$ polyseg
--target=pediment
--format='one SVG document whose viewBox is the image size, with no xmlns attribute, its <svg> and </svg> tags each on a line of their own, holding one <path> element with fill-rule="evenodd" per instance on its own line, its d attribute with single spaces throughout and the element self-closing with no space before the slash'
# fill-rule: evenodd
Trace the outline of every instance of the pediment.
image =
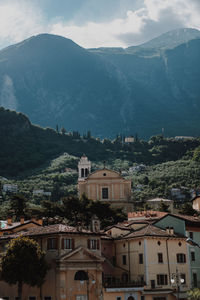
<svg viewBox="0 0 200 300">
<path fill-rule="evenodd" d="M 103 262 L 104 260 L 104 258 L 90 250 L 83 247 L 78 247 L 70 252 L 62 255 L 59 259 L 61 261 L 72 262 L 76 261 L 77 262 L 83 261 L 92 262 Z"/>
</svg>

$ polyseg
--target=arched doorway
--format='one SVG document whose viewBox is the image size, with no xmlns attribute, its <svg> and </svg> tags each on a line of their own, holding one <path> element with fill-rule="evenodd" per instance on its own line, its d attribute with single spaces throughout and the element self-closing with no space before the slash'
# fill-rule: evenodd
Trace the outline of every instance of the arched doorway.
<svg viewBox="0 0 200 300">
<path fill-rule="evenodd" d="M 89 279 L 88 276 L 88 275 L 85 271 L 81 270 L 80 270 L 76 272 L 74 278 L 74 280 L 84 281 Z"/>
<path fill-rule="evenodd" d="M 132 296 L 129 296 L 127 300 L 134 300 L 136 299 Z"/>
</svg>

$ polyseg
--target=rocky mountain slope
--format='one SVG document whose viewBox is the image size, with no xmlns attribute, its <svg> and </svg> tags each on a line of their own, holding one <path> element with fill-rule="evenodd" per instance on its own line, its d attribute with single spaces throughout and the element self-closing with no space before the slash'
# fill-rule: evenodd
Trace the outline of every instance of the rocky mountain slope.
<svg viewBox="0 0 200 300">
<path fill-rule="evenodd" d="M 77 130 L 83 133 L 90 129 L 95 136 L 114 136 L 118 133 L 129 134 L 137 133 L 144 138 L 159 133 L 163 127 L 166 135 L 199 135 L 200 129 L 200 86 L 198 82 L 200 77 L 200 40 L 198 36 L 199 32 L 188 29 L 180 30 L 179 38 L 175 44 L 177 32 L 160 38 L 140 47 L 123 49 L 118 48 L 84 49 L 66 38 L 45 34 L 36 36 L 0 51 L 0 105 L 12 109 L 26 113 L 33 123 L 55 128 L 57 124 L 64 127 L 68 130 Z"/>
</svg>

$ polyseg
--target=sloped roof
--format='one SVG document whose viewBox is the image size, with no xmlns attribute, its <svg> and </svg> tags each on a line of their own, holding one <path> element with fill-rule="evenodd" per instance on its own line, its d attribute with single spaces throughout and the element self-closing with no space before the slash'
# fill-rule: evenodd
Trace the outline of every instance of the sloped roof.
<svg viewBox="0 0 200 300">
<path fill-rule="evenodd" d="M 14 234 L 10 234 L 2 236 L 0 236 L 0 239 L 11 238 L 17 237 L 18 235 L 29 236 L 47 235 L 52 234 L 69 233 L 82 234 L 99 235 L 101 234 L 97 232 L 93 232 L 85 229 L 79 230 L 75 227 L 69 226 L 70 225 L 58 224 L 54 224 L 52 225 L 44 226 L 40 226 L 26 229 L 25 231 L 20 231 Z"/>
<path fill-rule="evenodd" d="M 132 232 L 124 236 L 123 235 L 123 239 L 132 238 L 148 236 L 157 237 L 175 237 L 179 238 L 181 237 L 183 238 L 185 236 L 174 234 L 176 233 L 170 234 L 168 233 L 164 230 L 152 225 L 153 224 L 150 224 L 146 226 Z"/>
</svg>

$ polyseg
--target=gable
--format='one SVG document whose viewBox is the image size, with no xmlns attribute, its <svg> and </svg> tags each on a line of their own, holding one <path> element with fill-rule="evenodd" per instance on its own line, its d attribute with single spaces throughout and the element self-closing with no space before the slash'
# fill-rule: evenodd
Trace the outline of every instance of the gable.
<svg viewBox="0 0 200 300">
<path fill-rule="evenodd" d="M 106 179 L 104 180 L 114 178 L 119 179 L 123 179 L 123 177 L 117 172 L 112 170 L 106 169 L 101 169 L 103 170 L 98 170 L 92 173 L 88 176 L 88 179 Z"/>
<path fill-rule="evenodd" d="M 174 228 L 174 232 L 183 235 L 185 235 L 185 221 L 174 216 L 170 215 L 166 215 L 166 216 L 159 220 L 154 223 L 153 225 L 162 229 L 165 229 L 167 227 L 172 227 Z"/>
<path fill-rule="evenodd" d="M 61 258 L 60 256 L 60 260 L 68 262 L 78 262 L 82 261 L 99 262 L 103 262 L 104 260 L 101 256 L 83 247 L 79 247 L 69 253 L 63 254 Z"/>
</svg>

